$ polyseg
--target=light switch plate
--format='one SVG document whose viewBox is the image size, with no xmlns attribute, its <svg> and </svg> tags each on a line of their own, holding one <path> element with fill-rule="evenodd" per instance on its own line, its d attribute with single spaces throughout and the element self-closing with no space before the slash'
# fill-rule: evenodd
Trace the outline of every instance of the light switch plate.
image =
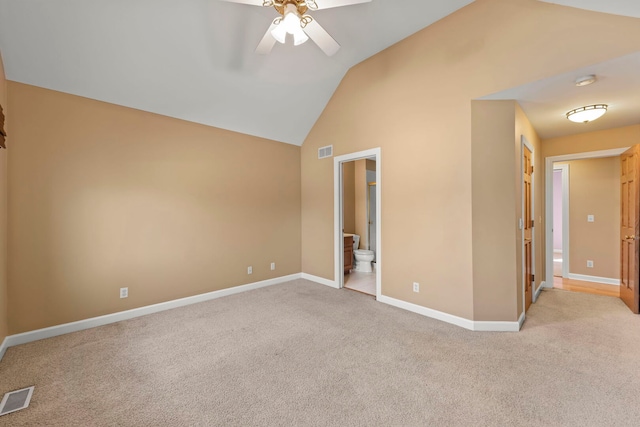
<svg viewBox="0 0 640 427">
<path fill-rule="evenodd" d="M 587 221 L 590 222 L 594 222 L 595 218 L 594 215 L 588 215 L 587 217 Z"/>
</svg>

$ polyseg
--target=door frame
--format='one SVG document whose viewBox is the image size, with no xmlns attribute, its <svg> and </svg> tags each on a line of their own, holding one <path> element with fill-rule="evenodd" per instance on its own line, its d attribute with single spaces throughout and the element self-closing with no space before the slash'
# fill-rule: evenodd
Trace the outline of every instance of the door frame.
<svg viewBox="0 0 640 427">
<path fill-rule="evenodd" d="M 343 170 L 342 165 L 347 162 L 364 159 L 373 159 L 376 163 L 376 247 L 375 251 L 376 255 L 376 300 L 382 296 L 381 289 L 382 266 L 381 235 L 381 155 L 381 148 L 380 147 L 338 156 L 334 157 L 334 280 L 340 289 L 344 287 L 344 271 L 343 224 Z"/>
<path fill-rule="evenodd" d="M 519 225 L 520 225 L 521 242 L 522 294 L 522 303 L 523 313 L 525 313 L 526 301 L 526 272 L 524 226 L 525 196 L 524 185 L 524 148 L 526 147 L 531 153 L 531 166 L 534 167 L 534 171 L 531 174 L 531 214 L 534 224 L 532 228 L 532 246 L 531 250 L 532 256 L 531 265 L 532 273 L 535 278 L 535 263 L 536 241 L 535 236 L 536 232 L 535 207 L 535 151 L 533 145 L 528 141 L 524 135 L 521 135 L 520 164 L 520 169 L 521 175 L 520 179 L 521 191 L 521 204 Z M 532 303 L 536 303 L 537 295 L 535 287 L 535 279 L 532 285 Z"/>
<path fill-rule="evenodd" d="M 569 195 L 570 189 L 569 184 L 570 168 L 570 164 L 563 164 L 559 165 L 552 165 L 553 171 L 560 170 L 562 174 L 562 220 L 562 278 L 568 278 L 569 272 L 569 256 L 570 250 L 569 231 L 570 227 L 569 216 Z M 553 218 L 552 220 L 552 229 L 553 227 Z M 552 186 L 552 192 L 553 190 L 553 184 Z M 552 213 L 553 211 L 553 205 L 552 207 Z"/>
<path fill-rule="evenodd" d="M 624 147 L 622 148 L 585 152 L 554 156 L 546 157 L 545 160 L 545 256 L 545 280 L 542 285 L 547 288 L 553 288 L 553 237 L 552 233 L 553 219 L 553 163 L 558 162 L 594 158 L 615 157 L 620 155 L 631 147 Z"/>
</svg>

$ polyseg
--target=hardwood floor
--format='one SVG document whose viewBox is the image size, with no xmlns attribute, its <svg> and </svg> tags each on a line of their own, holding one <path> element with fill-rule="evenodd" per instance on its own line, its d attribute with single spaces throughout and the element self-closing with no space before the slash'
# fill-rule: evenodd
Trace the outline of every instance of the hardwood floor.
<svg viewBox="0 0 640 427">
<path fill-rule="evenodd" d="M 559 277 L 554 277 L 554 288 L 571 291 L 587 293 L 608 296 L 619 297 L 620 286 L 597 283 L 581 281 Z"/>
</svg>

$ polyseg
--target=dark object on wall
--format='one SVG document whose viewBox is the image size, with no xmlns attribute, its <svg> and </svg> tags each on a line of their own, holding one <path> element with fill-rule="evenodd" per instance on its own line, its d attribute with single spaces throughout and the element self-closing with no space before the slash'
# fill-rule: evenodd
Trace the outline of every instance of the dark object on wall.
<svg viewBox="0 0 640 427">
<path fill-rule="evenodd" d="M 4 124 L 5 118 L 3 112 L 2 106 L 0 104 L 0 148 L 6 148 L 5 141 L 6 136 L 7 136 L 5 131 L 4 128 Z"/>
</svg>

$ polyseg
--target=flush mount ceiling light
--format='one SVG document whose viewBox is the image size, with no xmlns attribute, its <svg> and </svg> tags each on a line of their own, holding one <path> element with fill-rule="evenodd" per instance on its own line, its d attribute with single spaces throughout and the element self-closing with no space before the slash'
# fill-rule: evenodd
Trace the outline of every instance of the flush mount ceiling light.
<svg viewBox="0 0 640 427">
<path fill-rule="evenodd" d="M 281 15 L 272 21 L 271 25 L 256 48 L 256 52 L 262 54 L 269 54 L 276 42 L 285 43 L 288 34 L 292 35 L 295 46 L 303 44 L 310 38 L 317 44 L 326 55 L 333 56 L 341 47 L 306 11 L 311 11 L 371 2 L 373 0 L 222 0 L 228 2 L 246 4 L 271 8 L 272 7 Z"/>
<path fill-rule="evenodd" d="M 575 84 L 577 87 L 581 87 L 590 85 L 596 82 L 597 80 L 597 76 L 595 75 L 588 75 L 580 77 L 579 78 L 575 80 Z"/>
<path fill-rule="evenodd" d="M 606 113 L 608 106 L 605 104 L 596 104 L 578 108 L 570 111 L 566 113 L 566 117 L 570 120 L 577 123 L 586 123 L 590 122 L 599 118 Z"/>
</svg>

